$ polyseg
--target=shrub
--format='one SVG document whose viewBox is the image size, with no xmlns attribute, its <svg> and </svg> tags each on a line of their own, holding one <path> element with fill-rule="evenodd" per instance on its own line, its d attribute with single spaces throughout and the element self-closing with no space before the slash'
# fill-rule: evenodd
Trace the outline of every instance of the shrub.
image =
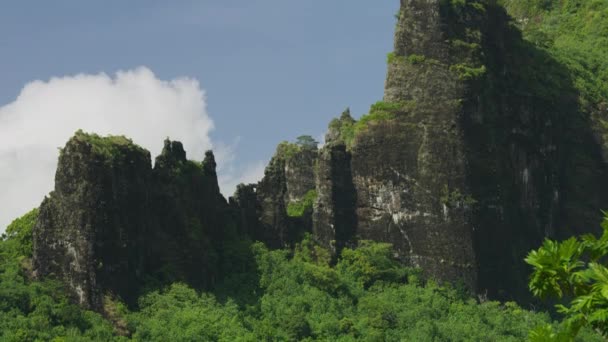
<svg viewBox="0 0 608 342">
<path fill-rule="evenodd" d="M 287 207 L 287 215 L 290 217 L 301 217 L 307 212 L 311 211 L 314 203 L 317 197 L 317 192 L 313 189 L 307 192 L 303 197 L 303 198 L 299 200 L 294 202 L 290 202 Z"/>
</svg>

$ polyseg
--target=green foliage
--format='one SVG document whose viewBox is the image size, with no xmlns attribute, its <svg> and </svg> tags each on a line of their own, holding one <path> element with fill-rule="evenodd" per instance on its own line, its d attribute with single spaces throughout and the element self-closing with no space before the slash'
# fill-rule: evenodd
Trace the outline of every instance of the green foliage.
<svg viewBox="0 0 608 342">
<path fill-rule="evenodd" d="M 317 193 L 316 190 L 312 189 L 305 194 L 301 200 L 289 203 L 287 207 L 287 215 L 290 217 L 301 217 L 307 212 L 311 211 L 314 203 L 317 197 Z"/>
<path fill-rule="evenodd" d="M 112 325 L 98 314 L 89 311 L 85 311 L 70 303 L 62 287 L 59 283 L 50 280 L 35 282 L 30 280 L 29 265 L 30 261 L 26 258 L 31 256 L 31 231 L 36 220 L 37 210 L 33 210 L 21 218 L 14 221 L 8 228 L 0 243 L 0 340 L 7 341 L 118 341 L 123 339 L 115 334 Z"/>
<path fill-rule="evenodd" d="M 467 42 L 460 39 L 454 39 L 450 40 L 451 47 L 456 50 L 463 51 L 469 53 L 469 54 L 478 52 L 481 48 L 480 44 L 479 43 L 471 42 Z M 478 40 L 477 37 L 473 37 L 474 40 Z"/>
<path fill-rule="evenodd" d="M 317 148 L 318 142 L 313 138 L 309 135 L 302 135 L 297 138 L 295 143 L 284 141 L 278 145 L 276 155 L 285 159 L 288 160 L 292 158 L 297 154 L 302 151 L 309 150 L 316 150 Z"/>
<path fill-rule="evenodd" d="M 110 135 L 103 137 L 93 133 L 92 134 L 86 133 L 79 129 L 75 134 L 74 138 L 76 141 L 89 143 L 92 147 L 93 152 L 104 156 L 110 159 L 117 155 L 119 151 L 129 150 L 138 151 L 146 151 L 141 147 L 135 144 L 134 144 L 132 140 L 123 136 L 116 136 Z"/>
<path fill-rule="evenodd" d="M 345 142 L 347 146 L 351 146 L 355 136 L 355 123 L 354 121 L 352 122 L 344 122 L 340 127 L 340 134 L 342 138 Z"/>
<path fill-rule="evenodd" d="M 140 297 L 138 308 L 131 312 L 119 301 L 105 299 L 104 308 L 108 319 L 70 304 L 62 287 L 54 281 L 35 282 L 28 279 L 27 273 L 13 252 L 27 247 L 14 248 L 13 244 L 28 244 L 27 239 L 20 239 L 18 234 L 10 233 L 0 243 L 0 341 L 249 341 L 272 340 L 313 340 L 444 341 L 518 341 L 523 340 L 531 329 L 537 326 L 550 331 L 554 329 L 547 315 L 524 310 L 512 303 L 478 302 L 459 291 L 423 281 L 419 271 L 404 267 L 393 258 L 391 245 L 362 240 L 357 248 L 345 248 L 334 267 L 329 251 L 321 247 L 308 235 L 292 250 L 270 250 L 261 243 L 250 244 L 247 240 L 222 246 L 225 267 L 234 277 L 218 284 L 229 289 L 216 289 L 217 297 L 212 293 L 200 293 L 186 285 L 177 283 L 160 290 L 154 290 Z M 14 225 L 12 231 L 31 231 L 34 213 L 29 213 Z M 249 292 L 246 300 L 232 300 L 239 290 Z M 595 340 L 593 335 L 583 335 L 586 341 Z"/>
<path fill-rule="evenodd" d="M 424 281 L 419 271 L 404 267 L 394 259 L 390 245 L 363 241 L 355 248 L 345 248 L 337 262 L 308 235 L 294 250 L 269 250 L 262 244 L 236 239 L 221 246 L 222 269 L 229 275 L 218 281 L 212 292 L 200 293 L 186 285 L 177 283 L 141 296 L 137 310 L 129 312 L 121 302 L 106 301 L 107 318 L 71 305 L 60 283 L 49 280 L 39 282 L 31 280 L 32 228 L 39 212 L 34 210 L 9 225 L 0 242 L 0 341 L 108 341 L 119 340 L 160 341 L 174 340 L 185 341 L 213 340 L 224 341 L 290 340 L 465 341 L 519 341 L 528 337 L 531 341 L 594 340 L 602 339 L 585 328 L 590 327 L 606 335 L 608 331 L 608 269 L 605 265 L 608 248 L 608 218 L 602 225 L 604 233 L 599 239 L 589 235 L 560 242 L 546 240 L 541 248 L 530 253 L 526 260 L 534 268 L 529 287 L 536 296 L 560 299 L 557 309 L 566 318 L 562 325 L 552 323 L 548 315 L 525 310 L 512 303 L 478 302 L 455 289 Z M 580 94 L 581 108 L 598 115 L 604 131 L 608 132 L 607 106 L 608 84 L 608 0 L 503 0 L 530 42 L 517 47 L 513 55 L 525 55 L 524 61 L 545 61 L 550 55 L 568 69 Z M 528 88 L 501 87 L 525 98 L 539 98 L 549 102 L 562 96 L 570 77 L 556 68 L 554 63 L 512 63 L 518 67 L 518 84 L 525 84 Z M 375 123 L 391 120 L 412 110 L 416 103 L 392 103 L 378 102 L 356 123 L 347 112 L 330 124 L 349 147 L 357 135 Z M 448 38 L 454 52 L 464 54 L 464 58 L 449 68 L 464 80 L 483 79 L 487 68 L 477 60 L 481 42 L 480 30 L 467 27 Z M 123 136 L 102 137 L 77 131 L 75 139 L 91 144 L 94 152 L 112 158 L 121 150 L 142 149 Z M 443 0 L 454 14 L 447 17 L 467 24 L 485 9 L 483 1 Z M 300 136 L 295 143 L 279 144 L 278 154 L 288 160 L 305 148 L 316 148 L 316 142 L 311 136 Z M 311 189 L 302 200 L 287 206 L 288 216 L 300 217 L 311 208 L 317 194 Z M 474 205 L 474 198 L 446 188 L 441 202 L 452 205 Z M 201 163 L 187 162 L 176 169 L 186 186 L 202 168 Z M 433 62 L 420 55 L 398 56 L 389 52 L 386 62 L 418 64 Z M 117 336 L 123 327 L 131 338 Z M 195 227 L 201 224 L 195 220 L 190 225 Z"/>
<path fill-rule="evenodd" d="M 415 101 L 391 102 L 379 101 L 372 105 L 368 114 L 364 115 L 357 121 L 351 118 L 349 110 L 345 111 L 339 119 L 335 119 L 331 121 L 329 126 L 330 130 L 337 131 L 341 140 L 350 148 L 354 144 L 355 138 L 358 134 L 368 128 L 371 124 L 394 119 L 397 115 L 401 115 L 409 113 L 414 109 L 416 105 Z"/>
<path fill-rule="evenodd" d="M 317 148 L 318 142 L 313 138 L 309 135 L 302 135 L 297 138 L 295 143 L 284 141 L 278 145 L 276 155 L 285 159 L 285 160 L 289 160 L 297 154 L 302 151 L 311 150 L 316 150 Z"/>
<path fill-rule="evenodd" d="M 370 109 L 370 113 L 382 113 L 380 112 L 389 113 L 402 113 L 410 111 L 414 106 L 415 102 L 411 101 L 395 102 L 390 102 L 378 101 L 372 105 Z"/>
<path fill-rule="evenodd" d="M 354 131 L 355 135 L 362 131 L 372 123 L 391 120 L 395 118 L 395 116 L 393 113 L 386 111 L 374 111 L 361 117 L 354 126 Z"/>
<path fill-rule="evenodd" d="M 365 129 L 371 124 L 394 119 L 398 115 L 410 112 L 416 105 L 414 101 L 409 101 L 390 103 L 382 101 L 379 101 L 372 105 L 368 114 L 362 116 L 353 126 L 353 136 L 355 136 Z"/>
<path fill-rule="evenodd" d="M 130 327 L 136 331 L 131 338 L 136 341 L 234 341 L 238 339 L 254 341 L 253 336 L 244 326 L 237 306 L 230 301 L 223 305 L 217 302 L 211 294 L 200 294 L 183 284 L 174 284 L 164 291 L 156 291 L 143 296 L 139 301 L 140 310 L 130 315 L 128 319 Z"/>
<path fill-rule="evenodd" d="M 37 207 L 20 218 L 14 220 L 6 229 L 5 234 L 2 234 L 1 239 L 4 243 L 4 250 L 9 252 L 15 257 L 32 257 L 32 229 L 37 220 L 39 211 Z"/>
<path fill-rule="evenodd" d="M 469 194 L 464 194 L 457 189 L 451 191 L 446 184 L 442 190 L 440 199 L 441 203 L 442 203 L 450 207 L 470 207 L 476 204 L 478 202 Z"/>
<path fill-rule="evenodd" d="M 562 1 L 540 0 L 503 0 L 504 5 L 517 20 L 518 25 L 522 27 L 526 39 L 547 51 L 561 63 L 568 68 L 575 78 L 574 82 L 576 87 L 580 92 L 580 103 L 587 110 L 596 111 L 601 104 L 608 102 L 608 35 L 608 1 L 602 0 L 574 0 Z"/>
<path fill-rule="evenodd" d="M 334 119 L 329 123 L 329 129 L 333 131 L 338 133 L 339 137 L 338 139 L 345 143 L 348 147 L 351 145 L 354 138 L 354 128 L 355 120 L 351 117 L 349 107 L 341 114 L 340 118 Z"/>
<path fill-rule="evenodd" d="M 309 149 L 313 150 L 317 149 L 318 142 L 313 138 L 309 135 L 301 135 L 296 139 L 296 143 L 294 143 L 304 149 Z"/>
<path fill-rule="evenodd" d="M 476 67 L 464 63 L 462 64 L 455 64 L 450 66 L 450 70 L 456 73 L 461 80 L 475 80 L 481 78 L 486 72 L 486 67 L 483 65 Z"/>
<path fill-rule="evenodd" d="M 256 245 L 256 257 L 261 275 L 261 284 L 264 290 L 257 313 L 248 319 L 258 340 L 318 340 L 439 341 L 522 341 L 534 326 L 548 323 L 548 316 L 527 311 L 512 303 L 504 305 L 494 302 L 479 303 L 465 297 L 458 291 L 429 283 L 423 286 L 417 271 L 402 267 L 393 259 L 390 245 L 362 241 L 358 249 L 344 249 L 342 256 L 335 267 L 329 266 L 327 256 L 305 239 L 304 246 L 297 247 L 293 259 L 284 251 L 270 251 L 260 244 Z"/>
<path fill-rule="evenodd" d="M 571 238 L 562 242 L 548 240 L 537 250 L 530 252 L 525 261 L 533 267 L 533 272 L 531 276 L 529 286 L 534 295 L 542 298 L 551 297 L 556 299 L 569 301 L 569 304 L 556 304 L 557 311 L 565 316 L 564 324 L 559 331 L 555 332 L 547 327 L 540 327 L 531 334 L 540 341 L 542 338 L 558 340 L 564 336 L 571 337 L 576 336 L 582 327 L 588 326 L 608 337 L 608 269 L 605 265 L 605 261 L 608 254 L 608 215 L 602 223 L 603 233 L 599 239 L 591 235 L 584 235 L 579 238 Z"/>
<path fill-rule="evenodd" d="M 277 150 L 276 155 L 284 158 L 288 160 L 292 158 L 300 151 L 300 147 L 296 144 L 285 141 L 283 141 L 277 146 Z"/>
<path fill-rule="evenodd" d="M 396 55 L 394 52 L 389 52 L 387 55 L 387 64 L 400 63 L 402 63 L 406 61 L 405 57 Z"/>
<path fill-rule="evenodd" d="M 394 53 L 395 52 L 391 52 L 387 54 L 387 64 L 399 63 L 397 64 L 399 64 L 407 62 L 414 65 L 417 64 L 421 64 L 428 60 L 427 59 L 426 56 L 414 54 L 411 54 L 406 57 L 404 56 L 399 56 Z"/>
<path fill-rule="evenodd" d="M 342 257 L 336 268 L 345 279 L 349 279 L 360 288 L 366 288 L 379 281 L 403 283 L 407 281 L 409 275 L 414 279 L 418 279 L 418 275 L 416 271 L 405 268 L 396 263 L 392 258 L 392 245 L 385 243 L 374 243 L 370 241 L 360 241 L 359 245 L 357 249 L 345 249 L 342 253 Z"/>
<path fill-rule="evenodd" d="M 424 63 L 426 59 L 426 57 L 422 55 L 411 54 L 407 57 L 407 61 L 414 65 Z"/>
</svg>

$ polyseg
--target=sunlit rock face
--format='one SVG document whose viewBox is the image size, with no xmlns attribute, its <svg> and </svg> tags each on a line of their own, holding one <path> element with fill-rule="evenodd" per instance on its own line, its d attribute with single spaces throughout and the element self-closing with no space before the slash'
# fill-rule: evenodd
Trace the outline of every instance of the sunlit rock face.
<svg viewBox="0 0 608 342">
<path fill-rule="evenodd" d="M 102 301 L 102 287 L 114 292 L 127 295 L 135 292 L 139 278 L 144 268 L 144 246 L 142 242 L 148 232 L 148 222 L 147 215 L 149 210 L 148 189 L 151 179 L 150 154 L 125 140 L 106 146 L 92 144 L 84 134 L 78 134 L 62 149 L 55 178 L 55 190 L 42 203 L 39 218 L 34 230 L 34 269 L 38 277 L 52 276 L 61 279 L 66 285 L 78 303 L 88 308 L 100 309 Z"/>
<path fill-rule="evenodd" d="M 528 251 L 537 247 L 545 237 L 560 238 L 596 230 L 601 218 L 601 209 L 608 207 L 606 166 L 601 149 L 593 134 L 594 121 L 578 107 L 576 91 L 566 69 L 541 50 L 524 41 L 502 7 L 484 1 L 402 0 L 396 28 L 394 50 L 389 56 L 384 98 L 385 113 L 372 108 L 369 117 L 356 122 L 347 114 L 333 121 L 326 137 L 327 144 L 320 152 L 316 175 L 318 196 L 314 214 L 314 232 L 317 239 L 335 251 L 362 238 L 392 243 L 397 257 L 414 266 L 420 266 L 428 276 L 444 281 L 462 281 L 471 288 L 495 298 L 528 300 L 527 271 L 523 259 Z M 348 228 L 341 228 L 336 217 L 337 208 L 354 214 Z M 557 81 L 542 69 L 561 78 Z"/>
<path fill-rule="evenodd" d="M 396 29 L 395 50 L 389 60 L 384 102 L 403 105 L 394 107 L 391 119 L 376 120 L 358 128 L 356 134 L 347 151 L 341 151 L 330 140 L 339 133 L 329 131 L 328 136 L 330 143 L 322 150 L 318 171 L 324 174 L 318 176 L 319 205 L 315 207 L 317 220 L 314 231 L 322 241 L 335 241 L 338 246 L 347 244 L 343 239 L 369 239 L 393 244 L 396 257 L 414 266 L 421 267 L 426 274 L 441 281 L 462 281 L 472 289 L 476 286 L 476 262 L 473 248 L 472 199 L 466 179 L 465 143 L 459 121 L 463 111 L 462 101 L 467 87 L 449 67 L 451 57 L 444 25 L 445 21 L 439 1 L 403 1 Z M 334 210 L 350 200 L 353 217 L 349 223 L 355 227 L 349 234 L 337 234 L 339 220 L 331 219 Z M 353 195 L 341 204 L 337 199 L 320 201 L 338 194 L 348 194 L 346 183 L 350 182 Z M 348 182 L 342 176 L 337 185 L 331 171 L 338 169 L 348 174 Z"/>
</svg>

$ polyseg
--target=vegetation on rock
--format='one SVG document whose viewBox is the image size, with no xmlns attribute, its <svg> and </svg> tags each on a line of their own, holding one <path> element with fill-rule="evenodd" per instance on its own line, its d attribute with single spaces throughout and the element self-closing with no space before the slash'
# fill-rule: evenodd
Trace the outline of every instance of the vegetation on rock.
<svg viewBox="0 0 608 342">
<path fill-rule="evenodd" d="M 336 265 L 332 267 L 330 253 L 316 244 L 307 236 L 294 250 L 269 250 L 262 243 L 234 245 L 237 249 L 250 251 L 252 266 L 238 270 L 232 266 L 233 277 L 225 281 L 212 292 L 199 292 L 180 282 L 148 292 L 140 297 L 137 306 L 129 310 L 118 302 L 111 321 L 94 312 L 83 310 L 69 302 L 61 285 L 53 280 L 32 281 L 18 261 L 18 255 L 28 254 L 27 242 L 23 243 L 15 234 L 0 240 L 0 339 L 4 341 L 191 341 L 336 340 L 348 341 L 365 340 L 444 340 L 457 341 L 482 340 L 521 341 L 537 326 L 557 327 L 546 314 L 527 311 L 513 303 L 481 302 L 454 288 L 440 286 L 429 280 L 423 280 L 417 270 L 406 268 L 393 259 L 390 245 L 363 241 L 357 249 L 345 248 Z M 600 341 L 599 337 L 586 330 L 582 330 L 577 341 Z M 31 229 L 27 216 L 19 224 L 24 231 Z M 249 258 L 245 253 L 242 257 L 232 256 L 226 262 L 240 263 L 239 258 Z M 123 330 L 116 326 L 116 319 L 123 322 Z"/>
<path fill-rule="evenodd" d="M 604 138 L 604 145 L 608 139 L 608 66 L 608 10 L 608 2 L 604 0 L 577 0 L 559 1 L 537 0 L 501 0 L 504 5 L 517 20 L 517 25 L 521 27 L 527 40 L 547 52 L 567 68 L 574 79 L 574 84 L 579 93 L 579 101 L 582 109 L 591 114 L 598 123 L 596 129 L 600 131 Z M 555 77 L 549 72 L 544 75 L 550 77 Z"/>
<path fill-rule="evenodd" d="M 350 110 L 346 111 L 342 114 L 341 118 L 332 120 L 329 125 L 329 129 L 337 132 L 339 140 L 345 143 L 350 148 L 353 144 L 356 136 L 370 125 L 376 123 L 394 119 L 396 116 L 405 114 L 412 111 L 416 105 L 415 101 L 390 102 L 378 101 L 370 107 L 369 112 L 356 121 L 350 117 Z"/>
<path fill-rule="evenodd" d="M 94 152 L 110 159 L 116 155 L 119 149 L 123 149 L 141 152 L 146 151 L 141 147 L 135 144 L 134 144 L 132 140 L 124 136 L 102 136 L 92 133 L 86 133 L 82 130 L 78 130 L 73 137 L 74 141 L 88 143 L 92 148 L 93 152 Z"/>
<path fill-rule="evenodd" d="M 7 226 L 5 231 L 0 238 L 0 239 L 4 241 L 6 249 L 12 251 L 12 257 L 19 257 L 32 258 L 32 229 L 38 217 L 39 209 L 35 208 L 20 218 L 14 220 L 11 224 Z"/>
<path fill-rule="evenodd" d="M 287 215 L 290 217 L 301 217 L 307 212 L 311 211 L 314 203 L 317 197 L 317 192 L 313 189 L 307 192 L 303 197 L 303 198 L 299 200 L 294 202 L 290 202 L 287 207 Z"/>
<path fill-rule="evenodd" d="M 283 158 L 286 160 L 288 160 L 292 158 L 298 153 L 305 150 L 312 151 L 316 150 L 318 145 L 317 141 L 309 135 L 302 135 L 297 138 L 295 143 L 284 141 L 279 144 L 277 148 L 276 156 Z"/>
<path fill-rule="evenodd" d="M 528 287 L 536 297 L 557 300 L 556 313 L 530 311 L 512 302 L 496 302 L 473 296 L 468 289 L 437 282 L 396 259 L 415 259 L 440 270 L 435 276 L 451 271 L 459 276 L 475 268 L 475 281 L 494 298 L 520 298 L 527 270 L 521 258 L 547 235 L 560 236 L 571 233 L 569 225 L 592 221 L 603 200 L 602 190 L 608 134 L 608 0 L 501 0 L 515 22 L 492 0 L 411 1 L 427 16 L 413 18 L 411 12 L 399 10 L 395 52 L 388 53 L 389 73 L 384 101 L 377 102 L 356 122 L 347 110 L 330 123 L 326 148 L 318 152 L 316 140 L 307 134 L 280 144 L 260 184 L 239 187 L 241 196 L 227 204 L 218 189 L 214 157 L 209 151 L 203 163 L 187 160 L 181 143 L 169 141 L 151 170 L 149 153 L 124 136 L 103 137 L 79 131 L 62 152 L 56 191 L 37 209 L 14 221 L 0 238 L 0 341 L 199 341 L 318 340 L 507 341 L 601 341 L 608 335 L 608 218 L 604 219 L 602 237 L 587 235 L 558 242 L 547 240 L 524 260 L 534 268 Z M 324 237 L 308 235 L 316 199 L 318 207 L 325 206 Z M 81 306 L 73 305 L 74 293 L 88 291 Z M 596 151 L 595 134 L 604 139 L 604 151 Z M 459 239 L 473 230 L 475 243 Z M 316 244 L 324 238 L 340 248 Z M 32 248 L 38 243 L 38 269 Z M 44 228 L 31 232 L 37 222 Z M 461 265 L 448 258 L 461 257 Z"/>
<path fill-rule="evenodd" d="M 302 135 L 298 137 L 297 138 L 295 144 L 301 147 L 301 148 L 314 150 L 317 149 L 318 143 L 316 140 L 309 135 Z"/>
</svg>

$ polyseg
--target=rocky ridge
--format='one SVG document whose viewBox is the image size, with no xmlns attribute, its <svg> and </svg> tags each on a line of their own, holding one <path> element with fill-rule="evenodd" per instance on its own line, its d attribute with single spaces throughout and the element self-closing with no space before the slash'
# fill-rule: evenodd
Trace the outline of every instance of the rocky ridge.
<svg viewBox="0 0 608 342">
<path fill-rule="evenodd" d="M 543 51 L 524 41 L 503 8 L 491 1 L 401 0 L 395 35 L 394 51 L 388 55 L 388 68 L 383 100 L 371 106 L 369 113 L 355 121 L 348 110 L 331 122 L 322 149 L 307 141 L 280 143 L 259 184 L 240 185 L 228 202 L 220 195 L 213 154 L 208 151 L 202 164 L 187 159 L 181 143 L 168 141 L 152 169 L 149 153 L 123 137 L 100 137 L 78 132 L 61 152 L 54 191 L 43 203 L 34 233 L 34 268 L 38 277 L 54 276 L 64 281 L 79 304 L 98 309 L 107 293 L 129 300 L 135 297 L 140 286 L 152 278 L 157 282 L 185 281 L 201 288 L 212 286 L 221 274 L 222 242 L 239 236 L 261 241 L 273 248 L 293 247 L 306 232 L 334 253 L 365 239 L 392 243 L 395 258 L 422 269 L 427 276 L 441 281 L 462 282 L 469 288 L 499 299 L 527 300 L 525 254 L 547 237 L 556 238 L 593 231 L 601 217 L 601 209 L 608 208 L 607 171 L 602 142 L 597 140 L 597 123 L 577 104 L 577 94 L 567 70 Z"/>
<path fill-rule="evenodd" d="M 149 152 L 123 137 L 103 137 L 78 131 L 61 151 L 55 179 L 55 190 L 41 203 L 39 219 L 33 231 L 34 256 L 33 261 L 36 277 L 52 276 L 62 280 L 77 302 L 85 307 L 100 310 L 106 295 L 117 296 L 128 302 L 135 300 L 147 277 L 153 277 L 159 282 L 185 281 L 200 287 L 209 285 L 214 279 L 219 251 L 212 241 L 223 239 L 224 230 L 228 230 L 228 205 L 219 192 L 213 154 L 208 152 L 203 163 L 188 161 L 181 143 L 167 140 L 162 153 L 152 169 Z"/>
</svg>

